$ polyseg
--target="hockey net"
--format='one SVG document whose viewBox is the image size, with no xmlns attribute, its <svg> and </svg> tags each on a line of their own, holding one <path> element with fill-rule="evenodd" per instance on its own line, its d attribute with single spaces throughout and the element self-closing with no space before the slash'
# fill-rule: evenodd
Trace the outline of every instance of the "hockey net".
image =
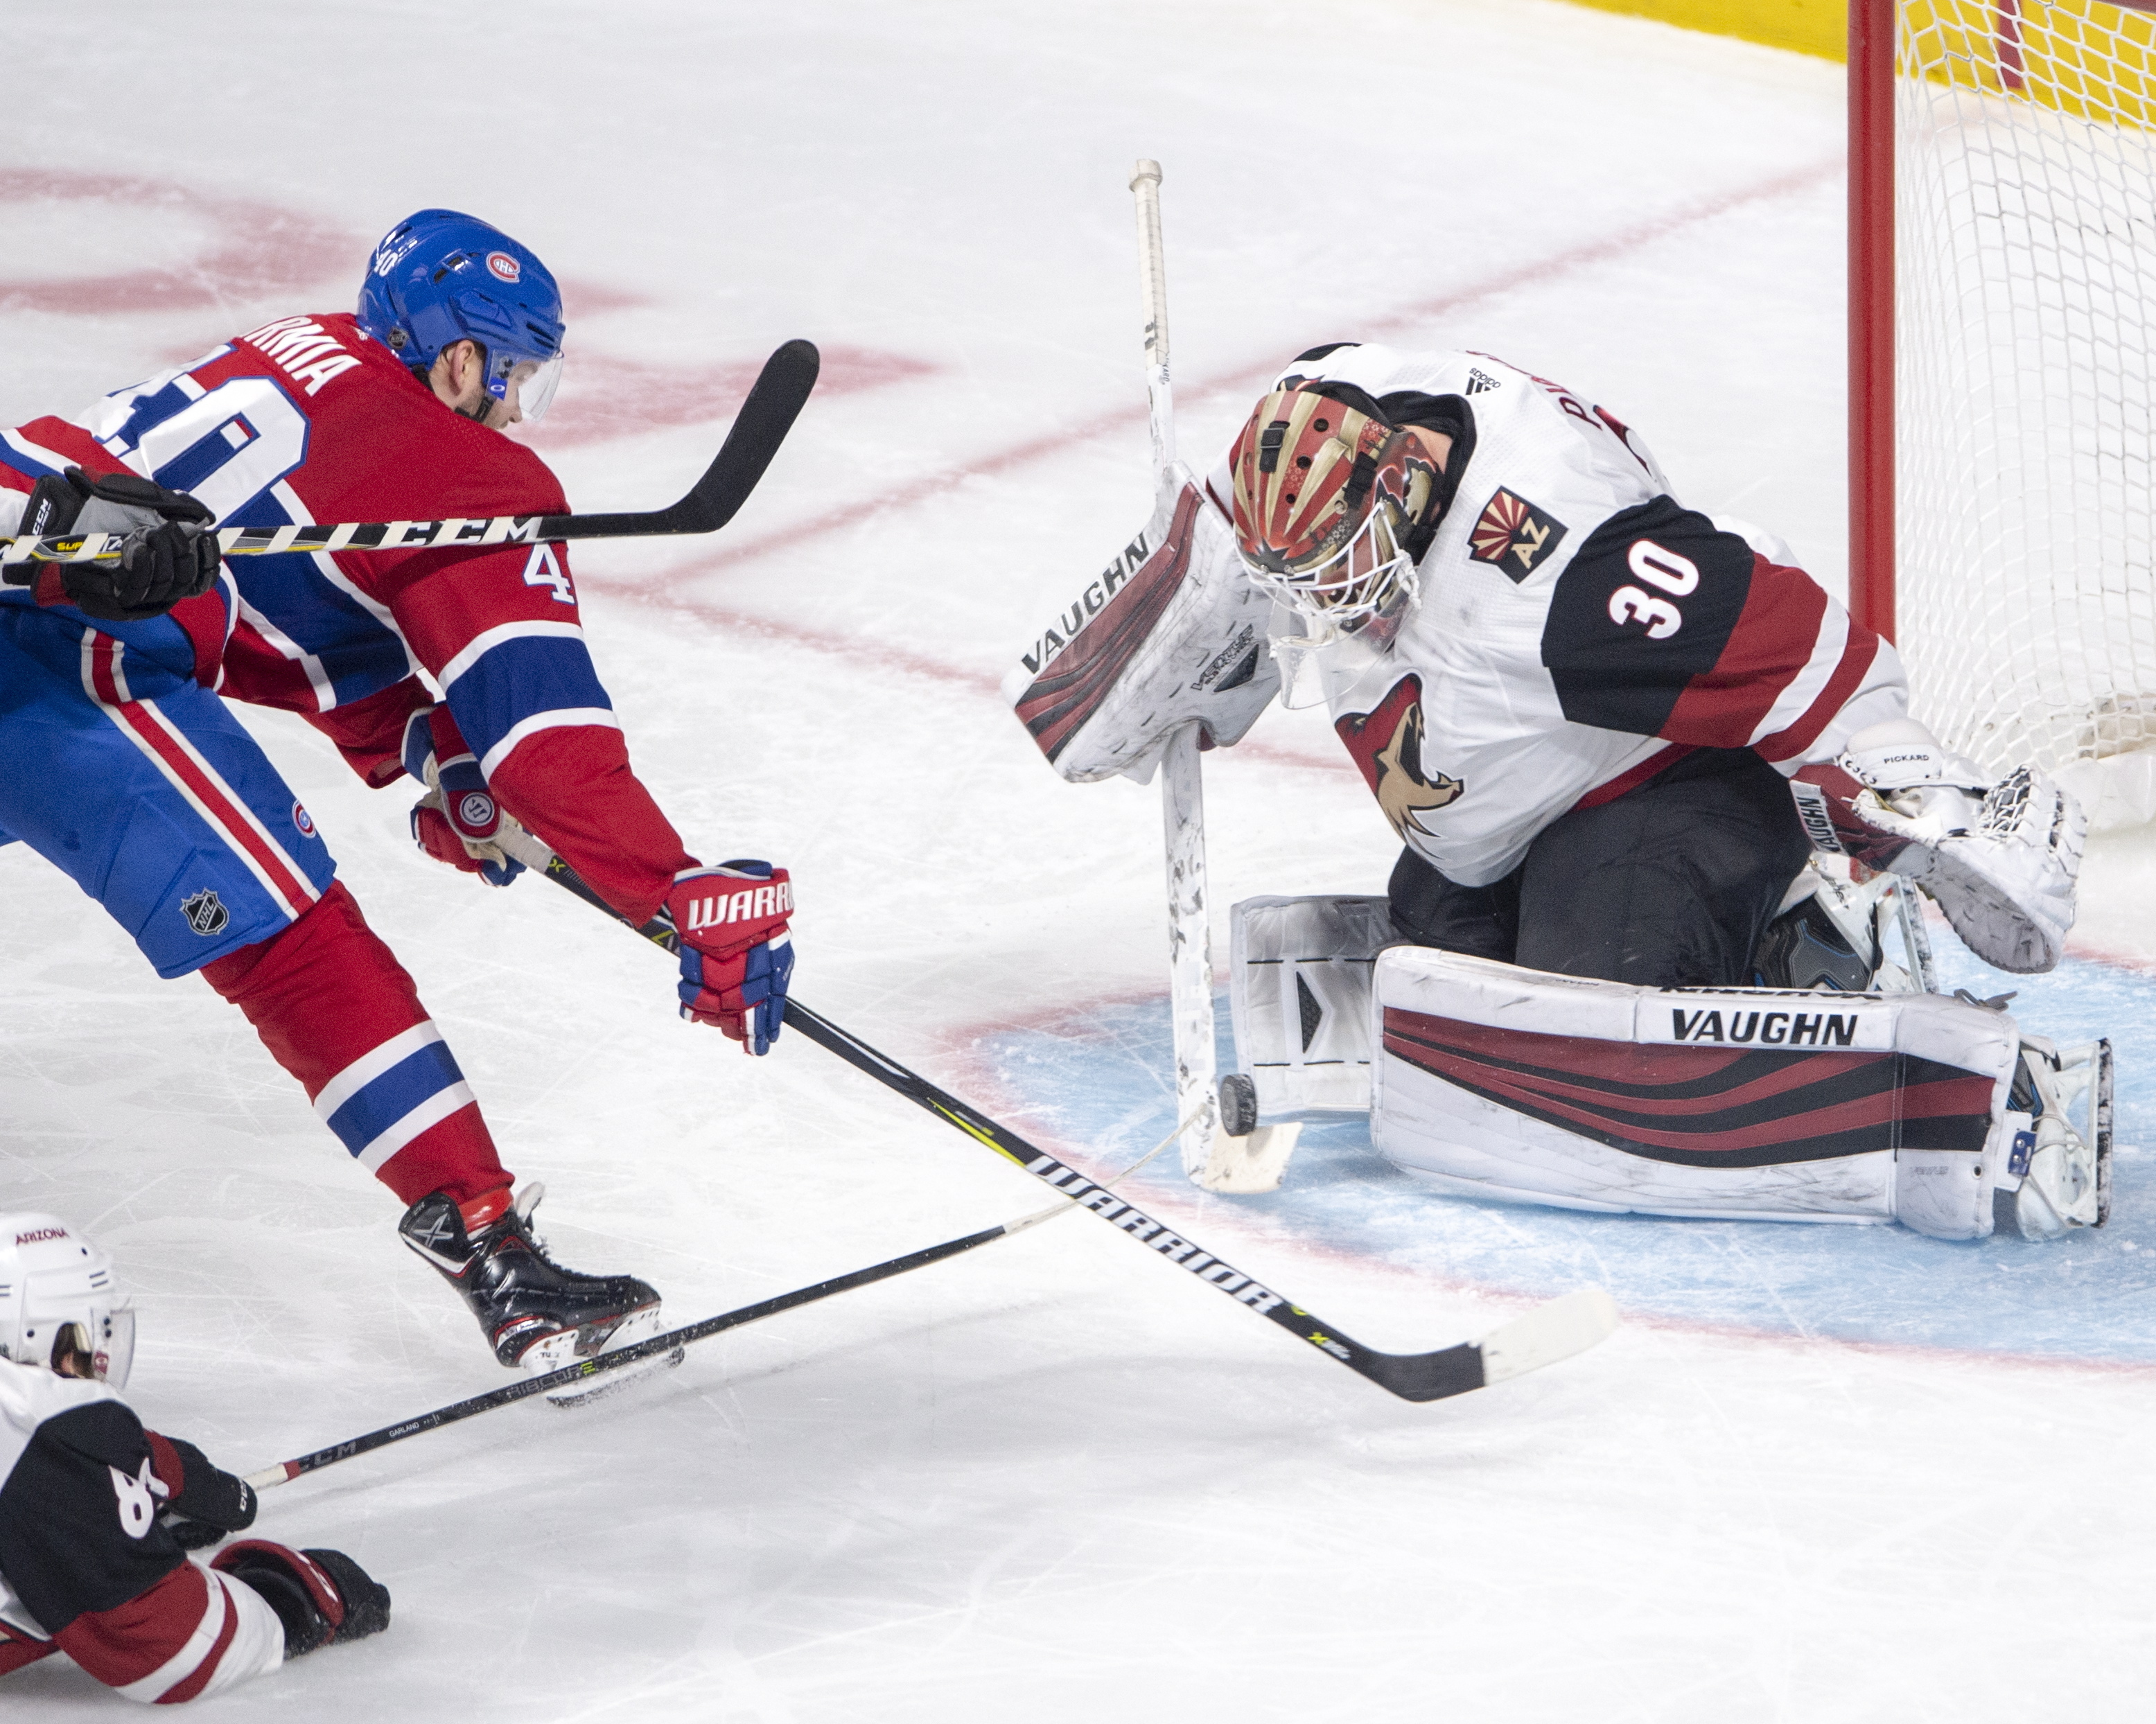
<svg viewBox="0 0 2156 1724">
<path fill-rule="evenodd" d="M 1895 121 L 1896 623 L 1919 716 L 1988 769 L 2035 761 L 2074 786 L 2099 825 L 2122 825 L 2156 814 L 2156 16 L 2098 0 L 1896 0 Z"/>
</svg>

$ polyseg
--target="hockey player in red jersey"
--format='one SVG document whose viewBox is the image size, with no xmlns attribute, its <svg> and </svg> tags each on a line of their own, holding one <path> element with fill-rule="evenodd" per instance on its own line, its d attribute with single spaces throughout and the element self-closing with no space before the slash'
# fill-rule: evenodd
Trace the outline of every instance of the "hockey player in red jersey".
<svg viewBox="0 0 2156 1724">
<path fill-rule="evenodd" d="M 378 1633 L 389 1624 L 391 1596 L 349 1557 L 331 1549 L 295 1550 L 256 1538 L 227 1545 L 205 1564 L 188 1556 L 253 1525 L 258 1503 L 249 1484 L 214 1467 L 193 1444 L 146 1430 L 121 1396 L 132 1362 L 133 1315 L 119 1296 L 106 1254 L 49 1214 L 0 1214 L 0 1676 L 59 1652 L 129 1699 L 167 1705 L 202 1699 L 317 1648 Z"/>
<path fill-rule="evenodd" d="M 1009 690 L 1042 747 L 1070 778 L 1141 766 L 1166 728 L 1196 720 L 1221 744 L 1238 739 L 1276 687 L 1292 705 L 1320 702 L 1402 846 L 1385 899 L 1267 900 L 1237 907 L 1237 947 L 1267 978 L 1237 981 L 1238 1047 L 1263 1096 L 1291 1108 L 1359 1065 L 1378 1144 L 1402 1165 L 1460 1189 L 1588 1208 L 1898 1219 L 1948 1237 L 2097 1224 L 2105 1211 L 2101 1147 L 2067 1129 L 2063 1099 L 2089 1087 L 1983 1009 L 1920 996 L 1887 1012 L 1785 1007 L 1749 993 L 1666 1007 L 1664 989 L 1871 991 L 1884 964 L 1875 913 L 1894 879 L 1921 885 L 1979 957 L 2013 972 L 2050 969 L 2071 926 L 2083 822 L 2072 800 L 2032 767 L 1994 777 L 1947 750 L 1909 713 L 1907 682 L 1892 647 L 1854 622 L 1768 533 L 1683 507 L 1645 442 L 1620 418 L 1561 386 L 1485 355 L 1340 344 L 1306 351 L 1281 374 L 1203 483 L 1185 473 L 1163 491 L 1137 570 L 1111 569 L 1113 598 L 1054 652 L 1045 635 Z M 1815 849 L 1855 859 L 1856 879 L 1810 867 Z M 1871 1047 L 1845 1056 L 1750 1051 Z M 1677 1040 L 1707 1054 L 1629 1051 Z"/>
<path fill-rule="evenodd" d="M 58 700 L 83 706 L 82 726 L 174 795 L 176 833 L 128 826 L 146 878 L 160 855 L 223 846 L 241 887 L 195 893 L 145 924 L 182 947 L 151 954 L 164 975 L 198 970 L 244 1012 L 354 1157 L 406 1203 L 402 1236 L 460 1291 L 501 1361 L 539 1373 L 657 1331 L 659 1296 L 633 1276 L 584 1276 L 552 1262 L 530 1227 L 536 1185 L 516 1198 L 471 1091 L 403 969 L 362 919 L 304 809 L 228 720 L 211 758 L 169 712 L 203 690 L 301 712 L 377 787 L 411 774 L 425 791 L 413 827 L 428 853 L 502 885 L 520 870 L 491 844 L 506 813 L 542 836 L 625 913 L 645 921 L 738 881 L 757 914 L 692 930 L 684 912 L 680 1010 L 762 1054 L 777 1034 L 790 966 L 788 876 L 760 860 L 699 865 L 630 768 L 621 733 L 583 644 L 576 591 L 562 546 L 541 546 L 236 557 L 218 593 L 174 612 L 152 686 L 148 646 L 64 608 L 0 612 L 54 638 L 32 655 Z M 140 475 L 200 500 L 224 526 L 566 512 L 561 489 L 542 462 L 502 432 L 543 411 L 562 365 L 559 293 L 536 257 L 483 222 L 438 209 L 401 223 L 377 247 L 364 278 L 359 313 L 278 317 L 183 366 L 104 398 L 78 419 L 41 418 L 0 438 L 0 487 L 33 494 L 69 469 Z M 23 835 L 68 867 L 65 820 L 40 816 Z M 82 643 L 80 685 L 68 693 L 76 638 Z M 77 875 L 121 915 L 105 884 Z"/>
</svg>

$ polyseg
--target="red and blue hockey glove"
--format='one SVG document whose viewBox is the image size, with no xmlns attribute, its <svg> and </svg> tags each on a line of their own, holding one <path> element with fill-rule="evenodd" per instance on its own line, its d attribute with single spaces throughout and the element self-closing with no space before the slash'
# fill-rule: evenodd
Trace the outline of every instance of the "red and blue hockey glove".
<svg viewBox="0 0 2156 1724">
<path fill-rule="evenodd" d="M 263 1540 L 246 1540 L 224 1548 L 211 1562 L 211 1567 L 249 1586 L 269 1603 L 284 1627 L 286 1659 L 295 1658 L 323 1646 L 380 1633 L 389 1625 L 392 1601 L 388 1589 L 368 1576 L 357 1562 L 339 1551 L 316 1548 L 297 1551 Z"/>
<path fill-rule="evenodd" d="M 474 755 L 456 737 L 457 752 L 439 752 L 432 716 L 439 709 L 428 708 L 413 712 L 406 721 L 403 753 L 406 771 L 430 792 L 411 810 L 411 829 L 415 843 L 431 858 L 482 878 L 490 885 L 506 886 L 524 870 L 524 865 L 511 858 L 496 842 L 505 824 L 516 825 L 494 798 Z"/>
<path fill-rule="evenodd" d="M 737 859 L 718 866 L 690 868 L 677 874 L 663 911 L 679 936 L 682 978 L 678 988 L 683 1018 L 716 1026 L 754 1055 L 766 1054 L 779 1034 L 793 959 L 788 923 L 793 904 L 788 871 L 760 860 Z"/>
</svg>

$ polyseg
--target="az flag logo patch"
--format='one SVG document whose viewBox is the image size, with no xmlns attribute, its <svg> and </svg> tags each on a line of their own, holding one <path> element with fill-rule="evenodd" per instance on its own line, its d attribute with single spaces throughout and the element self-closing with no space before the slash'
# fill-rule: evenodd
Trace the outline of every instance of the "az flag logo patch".
<svg viewBox="0 0 2156 1724">
<path fill-rule="evenodd" d="M 1522 581 L 1560 545 L 1568 531 L 1564 524 L 1509 490 L 1501 488 L 1494 494 L 1470 533 L 1471 559 L 1500 567 L 1516 583 Z"/>
</svg>

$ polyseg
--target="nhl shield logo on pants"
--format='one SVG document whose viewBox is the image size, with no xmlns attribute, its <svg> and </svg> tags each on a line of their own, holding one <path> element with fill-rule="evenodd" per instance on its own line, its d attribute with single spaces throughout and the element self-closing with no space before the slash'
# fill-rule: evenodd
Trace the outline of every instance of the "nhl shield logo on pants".
<svg viewBox="0 0 2156 1724">
<path fill-rule="evenodd" d="M 213 936 L 223 931 L 229 923 L 229 912 L 213 889 L 204 889 L 184 899 L 180 907 L 192 931 L 199 936 Z"/>
</svg>

